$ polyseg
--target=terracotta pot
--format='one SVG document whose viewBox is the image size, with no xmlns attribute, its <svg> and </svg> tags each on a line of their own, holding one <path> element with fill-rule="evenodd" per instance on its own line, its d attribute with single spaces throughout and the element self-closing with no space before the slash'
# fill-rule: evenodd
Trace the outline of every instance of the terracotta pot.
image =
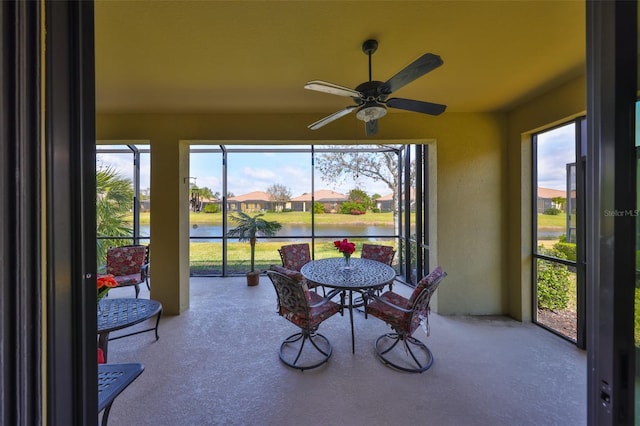
<svg viewBox="0 0 640 426">
<path fill-rule="evenodd" d="M 247 285 L 250 286 L 255 286 L 259 284 L 260 274 L 260 272 L 256 271 L 252 272 L 248 272 L 246 275 L 247 281 Z"/>
</svg>

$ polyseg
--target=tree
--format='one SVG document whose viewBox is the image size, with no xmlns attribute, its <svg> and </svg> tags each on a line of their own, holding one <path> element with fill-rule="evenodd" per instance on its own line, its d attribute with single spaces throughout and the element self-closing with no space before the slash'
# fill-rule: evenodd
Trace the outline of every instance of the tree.
<svg viewBox="0 0 640 426">
<path fill-rule="evenodd" d="M 96 173 L 96 222 L 97 224 L 96 233 L 98 237 L 132 236 L 133 231 L 126 219 L 132 208 L 133 197 L 134 193 L 132 183 L 129 179 L 123 178 L 119 175 L 116 170 L 110 167 L 98 169 Z M 128 243 L 118 239 L 106 239 L 98 238 L 97 243 L 97 257 L 99 264 L 106 261 L 106 252 L 109 247 L 122 245 Z"/>
<path fill-rule="evenodd" d="M 560 210 L 564 210 L 564 207 L 566 202 L 566 198 L 564 197 L 554 197 L 551 199 L 554 205 Z"/>
<path fill-rule="evenodd" d="M 397 205 L 398 195 L 398 158 L 396 154 L 392 152 L 330 152 L 319 155 L 316 162 L 318 169 L 322 174 L 322 179 L 327 182 L 331 182 L 340 183 L 348 180 L 355 180 L 361 175 L 375 180 L 384 182 L 392 193 L 393 197 L 394 205 Z M 416 182 L 413 177 L 414 169 L 413 162 L 411 168 L 412 177 L 411 181 Z"/>
<path fill-rule="evenodd" d="M 269 199 L 274 203 L 274 209 L 277 211 L 282 211 L 287 201 L 291 200 L 292 193 L 288 188 L 281 184 L 276 183 L 268 187 L 266 191 L 269 195 Z"/>
<path fill-rule="evenodd" d="M 359 204 L 363 206 L 365 210 L 370 209 L 373 205 L 371 198 L 365 191 L 356 188 L 349 192 L 349 200 Z"/>
<path fill-rule="evenodd" d="M 262 235 L 268 237 L 272 237 L 280 230 L 282 226 L 279 222 L 273 221 L 267 221 L 261 217 L 265 214 L 259 213 L 254 216 L 250 216 L 243 212 L 238 212 L 237 216 L 235 215 L 230 215 L 230 219 L 238 225 L 227 232 L 228 237 L 235 237 L 241 242 L 248 241 L 250 244 L 250 272 L 254 273 L 255 267 L 255 247 L 257 239 L 257 235 Z"/>
<path fill-rule="evenodd" d="M 210 199 L 214 198 L 214 194 L 212 190 L 210 188 L 206 187 L 201 187 L 203 188 L 199 188 L 199 192 L 201 197 L 204 199 Z"/>
</svg>

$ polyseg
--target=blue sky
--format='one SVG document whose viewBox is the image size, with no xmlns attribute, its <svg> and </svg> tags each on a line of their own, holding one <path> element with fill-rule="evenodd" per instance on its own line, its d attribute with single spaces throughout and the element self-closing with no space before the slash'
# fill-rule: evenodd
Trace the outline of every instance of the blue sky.
<svg viewBox="0 0 640 426">
<path fill-rule="evenodd" d="M 264 191 L 274 183 L 285 185 L 295 197 L 311 190 L 310 153 L 242 153 L 230 152 L 228 166 L 228 190 L 238 196 L 253 191 Z M 566 183 L 566 164 L 575 161 L 575 150 L 574 146 L 575 132 L 573 123 L 538 134 L 538 185 L 541 187 L 564 190 Z M 201 187 L 210 187 L 214 192 L 222 190 L 221 173 L 221 153 L 191 153 L 189 176 L 193 178 L 191 181 Z M 326 182 L 316 175 L 315 190 L 328 189 L 344 193 L 357 186 L 364 189 L 371 195 L 375 193 L 386 195 L 391 193 L 385 184 L 361 177 L 357 181 L 339 182 Z M 111 165 L 119 170 L 124 177 L 132 178 L 133 168 L 131 154 L 99 154 L 98 159 L 98 166 Z M 141 163 L 141 189 L 150 188 L 149 154 L 142 154 Z M 230 150 L 250 147 L 228 146 Z M 113 145 L 113 147 L 127 148 L 123 145 Z M 149 148 L 144 145 L 137 145 L 142 149 Z M 194 146 L 194 148 L 203 148 L 207 146 Z"/>
<path fill-rule="evenodd" d="M 556 128 L 546 132 L 538 134 L 538 187 L 566 190 L 566 164 L 575 162 L 575 127 L 572 122 L 571 124 Z"/>
<path fill-rule="evenodd" d="M 238 195 L 254 191 L 265 191 L 271 185 L 275 183 L 281 184 L 290 189 L 293 198 L 311 190 L 311 166 L 309 153 L 242 153 L 230 152 L 228 159 L 228 191 Z M 192 153 L 190 160 L 190 180 L 199 187 L 210 187 L 214 192 L 222 190 L 221 173 L 221 153 Z M 339 192 L 346 193 L 357 185 L 364 189 L 371 195 L 375 193 L 386 195 L 391 192 L 384 183 L 372 181 L 361 176 L 357 180 L 346 183 L 326 182 L 316 175 L 314 184 L 315 190 L 330 189 Z M 119 170 L 124 177 L 131 178 L 133 171 L 131 154 L 99 154 L 98 159 L 98 167 L 111 165 Z M 149 154 L 142 154 L 140 188 L 144 189 L 150 187 L 149 168 Z M 127 148 L 123 144 L 112 147 Z M 240 147 L 227 146 L 230 150 Z M 205 148 L 205 146 L 194 146 L 194 148 Z M 141 149 L 148 146 L 138 145 Z"/>
</svg>

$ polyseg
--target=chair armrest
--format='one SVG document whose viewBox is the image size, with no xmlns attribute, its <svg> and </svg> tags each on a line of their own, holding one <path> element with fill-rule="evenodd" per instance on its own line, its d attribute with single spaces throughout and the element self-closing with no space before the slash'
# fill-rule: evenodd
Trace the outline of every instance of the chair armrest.
<svg viewBox="0 0 640 426">
<path fill-rule="evenodd" d="M 332 301 L 331 299 L 334 297 L 338 294 L 342 293 L 342 290 L 336 289 L 334 289 L 324 297 L 318 302 L 314 304 L 309 305 L 309 308 L 314 308 L 322 306 L 327 303 Z"/>
<path fill-rule="evenodd" d="M 144 280 L 149 276 L 149 269 L 150 263 L 146 263 L 142 265 L 141 270 L 141 279 Z"/>
<path fill-rule="evenodd" d="M 376 295 L 373 290 L 371 290 L 363 294 L 363 299 L 365 303 L 365 314 L 366 312 L 366 308 L 368 304 L 368 299 L 373 299 L 390 307 L 397 310 L 405 313 L 409 313 L 413 312 L 413 309 L 407 309 L 394 304 Z"/>
</svg>

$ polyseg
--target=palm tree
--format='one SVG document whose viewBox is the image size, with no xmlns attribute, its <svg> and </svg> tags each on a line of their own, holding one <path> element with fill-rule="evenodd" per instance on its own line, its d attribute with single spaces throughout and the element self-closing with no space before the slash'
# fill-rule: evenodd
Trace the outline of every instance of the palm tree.
<svg viewBox="0 0 640 426">
<path fill-rule="evenodd" d="M 128 179 L 121 177 L 116 170 L 110 167 L 106 167 L 97 170 L 96 175 L 96 224 L 97 222 L 96 235 L 99 237 L 108 237 L 121 236 L 130 237 L 134 234 L 126 217 L 132 209 L 133 193 L 132 182 Z M 97 257 L 99 265 L 105 263 L 107 247 L 123 245 L 122 240 L 114 239 L 99 239 L 97 241 Z"/>
<path fill-rule="evenodd" d="M 267 221 L 262 218 L 263 213 L 259 213 L 252 217 L 243 212 L 239 212 L 238 216 L 230 215 L 231 220 L 237 223 L 236 227 L 228 231 L 227 235 L 230 237 L 237 237 L 239 241 L 248 241 L 251 247 L 250 254 L 250 274 L 255 274 L 255 248 L 257 235 L 262 235 L 268 237 L 274 236 L 280 230 L 282 226 L 278 221 Z"/>
</svg>

